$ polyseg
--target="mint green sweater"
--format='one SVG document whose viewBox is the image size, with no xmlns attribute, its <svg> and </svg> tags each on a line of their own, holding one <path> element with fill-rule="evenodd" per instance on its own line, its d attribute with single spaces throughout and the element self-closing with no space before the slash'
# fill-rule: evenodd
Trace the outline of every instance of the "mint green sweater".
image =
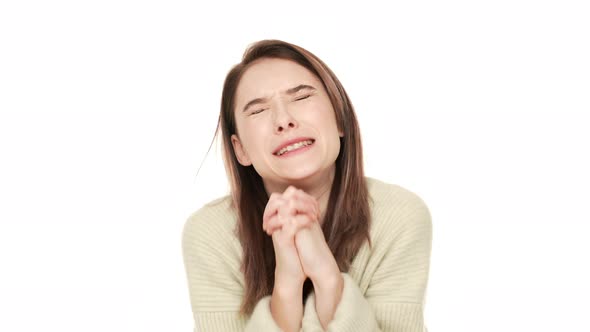
<svg viewBox="0 0 590 332">
<path fill-rule="evenodd" d="M 366 177 L 370 200 L 372 219 L 370 234 L 373 245 L 372 251 L 366 241 L 353 260 L 349 271 L 342 274 L 344 281 L 343 293 L 332 320 L 327 327 L 328 331 L 347 332 L 368 332 L 373 331 L 418 332 L 426 331 L 423 315 L 430 260 L 432 229 L 430 212 L 422 199 L 414 193 L 397 185 Z M 239 318 L 238 313 L 244 290 L 244 278 L 240 270 L 242 248 L 234 232 L 237 220 L 236 214 L 230 207 L 230 196 L 225 196 L 209 203 L 190 215 L 184 227 L 182 241 L 183 255 L 196 331 L 219 331 L 223 332 L 244 331 L 280 331 L 270 312 L 270 294 L 257 303 L 251 316 L 246 319 Z M 324 331 L 315 310 L 314 292 L 306 299 L 301 331 Z"/>
</svg>

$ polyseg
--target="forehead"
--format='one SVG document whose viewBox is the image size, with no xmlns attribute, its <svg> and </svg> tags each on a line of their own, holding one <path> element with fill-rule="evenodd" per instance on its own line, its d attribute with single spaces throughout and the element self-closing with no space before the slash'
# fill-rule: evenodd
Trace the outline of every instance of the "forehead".
<svg viewBox="0 0 590 332">
<path fill-rule="evenodd" d="M 309 84 L 319 89 L 323 88 L 321 82 L 317 77 L 304 67 L 293 61 L 282 59 L 261 59 L 250 66 L 243 75 L 238 86 L 236 93 L 236 98 L 237 106 L 244 105 L 249 99 L 268 97 L 276 93 L 284 91 L 300 84 Z"/>
</svg>

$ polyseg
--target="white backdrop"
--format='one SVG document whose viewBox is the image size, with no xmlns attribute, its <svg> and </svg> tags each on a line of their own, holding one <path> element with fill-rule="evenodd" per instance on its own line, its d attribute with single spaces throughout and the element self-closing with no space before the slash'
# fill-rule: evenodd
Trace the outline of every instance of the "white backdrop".
<svg viewBox="0 0 590 332">
<path fill-rule="evenodd" d="M 590 12 L 585 1 L 439 1 L 386 4 L 366 2 L 362 4 L 258 1 L 202 3 L 193 1 L 6 1 L 0 6 L 0 331 L 190 331 L 193 324 L 181 251 L 181 230 L 188 215 L 210 200 L 228 192 L 219 149 L 212 148 L 198 177 L 197 171 L 215 131 L 224 76 L 251 42 L 272 37 L 298 44 L 322 58 L 339 77 L 354 103 L 361 127 L 367 175 L 404 186 L 420 195 L 432 211 L 434 234 L 431 270 L 426 307 L 427 323 L 431 331 L 590 331 L 587 315 L 590 308 L 589 230 L 590 166 L 588 149 L 590 102 Z"/>
</svg>

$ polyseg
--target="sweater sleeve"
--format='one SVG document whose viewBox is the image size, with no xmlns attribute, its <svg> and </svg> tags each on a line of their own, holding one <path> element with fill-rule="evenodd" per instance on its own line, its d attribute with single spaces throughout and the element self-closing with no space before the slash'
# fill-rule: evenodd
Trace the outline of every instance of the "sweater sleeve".
<svg viewBox="0 0 590 332">
<path fill-rule="evenodd" d="M 424 297 L 428 279 L 432 232 L 431 217 L 426 205 L 420 200 L 408 213 L 399 218 L 399 224 L 388 228 L 386 245 L 374 248 L 379 257 L 379 251 L 383 251 L 382 257 L 370 281 L 365 295 L 349 273 L 341 273 L 344 281 L 343 293 L 332 320 L 327 327 L 327 331 L 349 332 L 358 331 L 399 332 L 423 332 L 427 330 L 424 324 L 423 313 Z M 315 295 L 313 291 L 306 300 L 302 325 L 304 331 L 323 331 L 320 321 L 315 308 Z"/>
<path fill-rule="evenodd" d="M 282 332 L 272 317 L 270 310 L 270 295 L 263 298 L 257 303 L 250 317 L 243 317 L 238 314 L 243 294 L 243 287 L 239 275 L 239 260 L 228 244 L 227 238 L 223 238 L 223 230 L 215 224 L 205 222 L 197 215 L 192 215 L 187 222 L 183 231 L 182 242 L 183 258 L 188 281 L 191 305 L 194 319 L 194 332 L 208 331 L 239 332 L 245 331 L 268 332 Z"/>
</svg>

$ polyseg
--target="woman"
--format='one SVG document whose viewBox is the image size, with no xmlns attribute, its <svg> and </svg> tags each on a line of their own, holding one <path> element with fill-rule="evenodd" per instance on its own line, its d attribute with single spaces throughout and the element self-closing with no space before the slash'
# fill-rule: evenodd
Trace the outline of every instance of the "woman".
<svg viewBox="0 0 590 332">
<path fill-rule="evenodd" d="M 424 331 L 423 306 L 428 276 L 431 245 L 431 216 L 425 203 L 414 193 L 401 187 L 364 176 L 360 133 L 353 107 L 344 89 L 332 71 L 317 57 L 301 47 L 278 40 L 262 40 L 250 46 L 239 63 L 228 74 L 224 83 L 218 130 L 221 129 L 225 163 L 232 194 L 208 203 L 188 218 L 183 233 L 183 252 L 196 331 Z"/>
</svg>

